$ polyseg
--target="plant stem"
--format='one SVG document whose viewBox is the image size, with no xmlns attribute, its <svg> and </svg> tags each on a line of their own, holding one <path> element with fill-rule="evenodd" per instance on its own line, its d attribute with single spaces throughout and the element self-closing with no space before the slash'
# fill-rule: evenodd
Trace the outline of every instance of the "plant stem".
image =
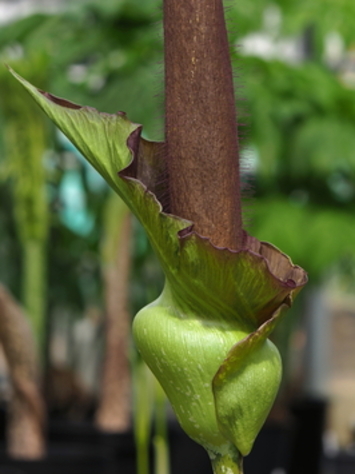
<svg viewBox="0 0 355 474">
<path fill-rule="evenodd" d="M 131 221 L 131 214 L 127 207 L 117 195 L 111 194 L 108 199 L 106 210 L 104 241 L 102 247 L 102 257 L 103 275 L 105 287 L 105 356 L 102 371 L 102 381 L 100 401 L 95 420 L 97 426 L 105 432 L 126 432 L 131 426 L 131 383 L 129 354 L 130 328 L 130 317 L 128 309 L 128 290 L 131 259 L 130 251 L 132 234 Z"/>
<path fill-rule="evenodd" d="M 194 222 L 194 229 L 202 235 L 210 238 L 215 245 L 237 249 L 241 247 L 242 237 L 242 224 L 240 198 L 239 152 L 232 70 L 222 0 L 191 0 L 184 2 L 173 0 L 164 0 L 165 78 L 165 105 L 166 121 L 165 126 L 167 149 L 167 165 L 169 174 L 170 202 L 171 212 Z"/>
<path fill-rule="evenodd" d="M 155 474 L 170 474 L 169 448 L 168 431 L 167 408 L 167 398 L 161 386 L 157 380 L 155 380 L 155 434 L 153 442 L 154 442 L 155 456 Z"/>
<path fill-rule="evenodd" d="M 23 277 L 23 302 L 30 319 L 37 342 L 39 350 L 40 356 L 43 357 L 45 348 L 45 324 L 46 302 L 46 246 L 45 242 L 39 239 L 26 239 L 23 243 L 24 260 Z"/>
<path fill-rule="evenodd" d="M 139 359 L 135 362 L 134 368 L 135 390 L 134 430 L 137 455 L 137 474 L 150 474 L 149 449 L 151 430 L 152 406 L 152 399 L 151 374 L 143 361 Z M 144 396 L 139 395 L 144 394 Z"/>
<path fill-rule="evenodd" d="M 40 389 L 38 363 L 34 340 L 28 319 L 23 310 L 4 287 L 0 284 L 0 339 L 8 365 L 13 389 L 13 393 L 9 402 L 8 419 L 6 430 L 7 438 L 7 451 L 9 456 L 19 459 L 41 459 L 45 454 L 45 440 L 44 436 L 45 420 L 45 408 Z"/>
<path fill-rule="evenodd" d="M 209 452 L 214 474 L 243 474 L 243 458 L 237 449 L 231 444 L 224 453 L 213 453 Z"/>
</svg>

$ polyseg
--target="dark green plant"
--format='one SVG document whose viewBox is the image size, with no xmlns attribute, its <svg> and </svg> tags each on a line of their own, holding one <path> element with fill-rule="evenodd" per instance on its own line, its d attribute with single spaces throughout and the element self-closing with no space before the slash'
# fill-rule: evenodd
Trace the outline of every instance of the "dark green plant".
<svg viewBox="0 0 355 474">
<path fill-rule="evenodd" d="M 17 233 L 22 249 L 22 271 L 21 284 L 22 302 L 30 319 L 38 345 L 39 350 L 43 352 L 44 348 L 46 304 L 46 256 L 49 222 L 46 188 L 47 180 L 44 159 L 50 141 L 46 122 L 24 95 L 22 90 L 8 78 L 8 74 L 3 72 L 0 77 L 3 92 L 0 98 L 0 104 L 1 112 L 4 116 L 3 139 L 6 159 L 2 163 L 7 176 L 12 186 L 15 219 Z M 16 66 L 19 70 L 44 86 L 46 82 L 46 57 L 41 54 L 30 59 L 17 60 Z"/>
</svg>

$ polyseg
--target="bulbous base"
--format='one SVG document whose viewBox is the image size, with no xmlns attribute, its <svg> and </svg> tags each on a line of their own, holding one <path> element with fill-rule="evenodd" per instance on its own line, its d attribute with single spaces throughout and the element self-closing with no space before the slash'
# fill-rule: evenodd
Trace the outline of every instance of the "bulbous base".
<svg viewBox="0 0 355 474">
<path fill-rule="evenodd" d="M 216 417 L 215 404 L 212 386 L 212 380 L 232 345 L 246 335 L 239 330 L 223 329 L 205 324 L 196 317 L 186 314 L 179 314 L 178 308 L 164 304 L 160 300 L 142 309 L 136 316 L 133 323 L 133 335 L 138 348 L 143 358 L 159 381 L 168 397 L 180 424 L 186 433 L 195 441 L 208 449 L 223 446 L 229 441 L 220 433 Z"/>
<path fill-rule="evenodd" d="M 217 318 L 213 321 L 190 309 L 187 301 L 184 305 L 177 303 L 172 296 L 167 285 L 161 296 L 153 303 L 142 309 L 135 318 L 133 325 L 133 335 L 138 348 L 143 358 L 159 381 L 170 401 L 181 427 L 195 441 L 212 453 L 224 453 L 228 445 L 236 446 L 241 455 L 247 455 L 271 407 L 278 389 L 281 372 L 281 364 L 278 352 L 274 345 L 254 331 L 250 334 L 240 327 L 237 319 L 233 324 Z"/>
</svg>

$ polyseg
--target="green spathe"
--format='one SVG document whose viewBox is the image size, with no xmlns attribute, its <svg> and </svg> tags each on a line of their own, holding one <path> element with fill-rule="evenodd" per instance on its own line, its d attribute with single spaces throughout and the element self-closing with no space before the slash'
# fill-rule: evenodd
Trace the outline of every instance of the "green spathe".
<svg viewBox="0 0 355 474">
<path fill-rule="evenodd" d="M 295 295 L 307 281 L 306 273 L 272 245 L 260 242 L 244 233 L 243 249 L 237 252 L 215 246 L 207 239 L 193 231 L 193 223 L 164 212 L 161 202 L 164 190 L 159 179 L 164 172 L 163 144 L 146 141 L 140 137 L 141 126 L 131 123 L 122 112 L 115 115 L 104 114 L 87 107 L 82 107 L 38 90 L 15 74 L 20 81 L 47 114 L 78 148 L 116 191 L 141 221 L 161 262 L 166 278 L 166 286 L 160 298 L 139 312 L 134 321 L 134 335 L 138 348 L 167 393 L 181 424 L 188 434 L 208 450 L 216 473 L 224 471 L 223 465 L 235 463 L 235 472 L 241 472 L 241 455 L 247 455 L 275 399 L 281 375 L 281 364 L 277 349 L 267 338 L 281 316 L 283 308 L 290 305 Z"/>
<path fill-rule="evenodd" d="M 229 441 L 236 445 L 239 451 L 244 455 L 248 454 L 274 400 L 279 385 L 281 373 L 281 363 L 277 349 L 266 337 L 271 323 L 266 323 L 261 330 L 253 333 L 254 339 L 235 322 L 224 322 L 217 316 L 215 321 L 203 319 L 203 304 L 200 313 L 192 312 L 186 303 L 183 308 L 173 297 L 167 284 L 161 297 L 155 302 L 140 311 L 135 318 L 133 327 L 135 339 L 146 362 L 160 381 L 170 400 L 180 423 L 189 436 L 204 446 L 209 452 L 220 452 Z"/>
</svg>

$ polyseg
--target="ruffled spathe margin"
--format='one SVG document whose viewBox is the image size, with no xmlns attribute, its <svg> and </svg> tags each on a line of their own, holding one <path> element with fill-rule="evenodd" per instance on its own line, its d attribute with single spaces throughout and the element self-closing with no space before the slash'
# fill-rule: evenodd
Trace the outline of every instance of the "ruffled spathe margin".
<svg viewBox="0 0 355 474">
<path fill-rule="evenodd" d="M 271 318 L 277 309 L 286 302 L 290 302 L 307 281 L 306 273 L 275 247 L 244 233 L 244 248 L 238 251 L 217 247 L 207 238 L 196 233 L 191 222 L 169 213 L 162 203 L 168 194 L 164 156 L 164 143 L 148 141 L 141 137 L 142 127 L 129 121 L 125 113 L 109 114 L 99 112 L 95 109 L 78 105 L 37 89 L 15 73 L 11 71 L 33 97 L 45 112 L 122 198 L 141 222 L 159 258 L 175 298 L 188 300 L 191 306 L 203 306 L 205 319 L 222 318 L 229 322 L 235 321 L 253 331 Z"/>
</svg>

